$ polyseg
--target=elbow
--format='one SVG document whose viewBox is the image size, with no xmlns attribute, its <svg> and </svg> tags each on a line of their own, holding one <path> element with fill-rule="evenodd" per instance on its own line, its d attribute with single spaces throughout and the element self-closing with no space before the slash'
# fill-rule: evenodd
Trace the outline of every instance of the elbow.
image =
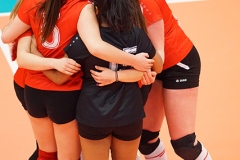
<svg viewBox="0 0 240 160">
<path fill-rule="evenodd" d="M 157 65 L 159 66 L 153 67 L 153 70 L 158 74 L 162 72 L 163 66 L 161 65 Z"/>
<path fill-rule="evenodd" d="M 18 57 L 17 56 L 16 61 L 17 63 L 19 68 L 24 68 L 24 65 L 22 64 L 24 64 L 20 58 Z"/>
<path fill-rule="evenodd" d="M 162 72 L 162 69 L 157 69 L 155 72 L 158 74 Z"/>
<path fill-rule="evenodd" d="M 3 43 L 8 44 L 6 43 L 11 43 L 12 41 L 7 37 L 3 34 L 2 34 L 1 38 Z"/>
<path fill-rule="evenodd" d="M 96 46 L 88 48 L 89 51 L 93 56 L 98 57 L 98 56 L 100 52 L 99 53 L 100 49 Z"/>
<path fill-rule="evenodd" d="M 58 81 L 53 82 L 58 85 L 62 85 L 64 82 L 60 80 L 56 80 Z"/>
</svg>

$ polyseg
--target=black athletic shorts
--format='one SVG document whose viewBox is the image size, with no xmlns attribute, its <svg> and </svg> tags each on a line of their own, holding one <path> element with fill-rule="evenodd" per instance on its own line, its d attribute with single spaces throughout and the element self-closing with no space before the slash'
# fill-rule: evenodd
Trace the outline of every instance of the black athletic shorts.
<svg viewBox="0 0 240 160">
<path fill-rule="evenodd" d="M 112 127 L 102 127 L 100 128 L 87 126 L 83 124 L 79 123 L 78 124 L 79 135 L 87 139 L 94 140 L 98 140 L 103 139 L 107 137 L 111 134 L 112 134 L 112 136 L 120 140 L 127 141 L 135 140 L 136 139 L 141 136 L 142 131 L 142 127 L 143 121 L 141 120 L 137 122 L 132 124 L 122 126 Z M 93 116 L 92 118 L 94 118 Z"/>
<path fill-rule="evenodd" d="M 157 75 L 156 79 L 161 80 L 163 84 L 163 88 L 170 89 L 182 89 L 193 88 L 199 86 L 199 79 L 201 67 L 201 63 L 200 58 L 198 52 L 195 47 L 194 45 L 193 47 L 187 56 L 181 61 L 175 65 L 167 69 L 162 71 L 161 73 Z"/>
<path fill-rule="evenodd" d="M 80 94 L 80 90 L 74 91 L 52 91 L 40 90 L 32 88 L 26 85 L 24 90 L 26 106 L 28 111 L 30 115 L 36 118 L 39 118 L 48 117 L 55 123 L 60 124 L 64 124 L 69 122 L 75 119 L 76 115 L 76 108 L 78 100 Z"/>
<path fill-rule="evenodd" d="M 14 81 L 14 89 L 17 97 L 20 102 L 25 110 L 27 110 L 25 101 L 24 96 L 24 88 L 23 88 L 20 86 Z"/>
</svg>

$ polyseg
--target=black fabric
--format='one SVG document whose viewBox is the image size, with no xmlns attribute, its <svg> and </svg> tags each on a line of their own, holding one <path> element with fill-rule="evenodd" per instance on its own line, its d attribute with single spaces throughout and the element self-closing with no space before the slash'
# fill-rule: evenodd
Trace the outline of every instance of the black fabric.
<svg viewBox="0 0 240 160">
<path fill-rule="evenodd" d="M 73 39 L 71 43 L 64 49 L 70 58 L 73 58 L 77 62 L 81 64 L 83 72 L 83 80 L 82 91 L 78 102 L 77 109 L 77 121 L 82 124 L 88 125 L 92 127 L 110 127 L 127 125 L 135 122 L 140 120 L 146 116 L 143 109 L 143 105 L 146 98 L 143 100 L 143 96 L 137 82 L 129 83 L 115 82 L 109 85 L 101 87 L 97 86 L 96 83 L 92 77 L 90 70 L 96 70 L 94 65 L 96 65 L 108 68 L 112 70 L 123 70 L 128 69 L 133 67 L 119 64 L 111 63 L 105 61 L 93 56 L 89 53 L 87 49 L 78 35 L 76 35 Z M 130 54 L 136 54 L 141 52 L 145 52 L 149 54 L 149 58 L 154 58 L 156 51 L 151 42 L 144 31 L 140 29 L 135 27 L 130 31 L 119 34 L 105 27 L 100 27 L 101 38 L 106 42 Z M 150 92 L 147 89 L 146 92 Z"/>
<path fill-rule="evenodd" d="M 163 84 L 163 87 L 167 89 L 185 89 L 189 88 L 198 87 L 199 85 L 199 79 L 201 67 L 201 63 L 200 58 L 198 52 L 195 47 L 194 45 L 193 47 L 187 56 L 182 60 L 179 63 L 183 64 L 185 66 L 182 66 L 178 64 L 175 65 L 162 71 L 162 72 L 157 75 L 156 79 L 161 80 Z"/>
<path fill-rule="evenodd" d="M 139 147 L 139 150 L 142 154 L 147 155 L 152 153 L 158 146 L 160 142 L 160 141 L 159 137 L 157 141 L 153 143 L 150 143 L 148 142 L 158 137 L 159 136 L 159 132 L 161 131 L 153 132 L 146 130 L 142 130 L 142 134 Z"/>
<path fill-rule="evenodd" d="M 52 91 L 40 90 L 30 87 L 26 85 L 24 90 L 26 106 L 27 106 L 27 110 L 30 115 L 36 118 L 41 118 L 46 117 L 48 116 L 54 123 L 59 124 L 64 124 L 69 122 L 75 119 L 76 115 L 76 107 L 78 99 L 80 94 L 80 90 L 72 91 Z"/>
<path fill-rule="evenodd" d="M 96 140 L 98 140 L 103 139 L 107 137 L 111 134 L 114 137 L 120 140 L 127 141 L 131 141 L 136 139 L 141 136 L 142 130 L 142 126 L 143 120 L 141 120 L 132 124 L 122 126 L 112 127 L 108 127 L 100 128 L 87 126 L 82 124 L 78 123 L 79 135 L 87 139 Z"/>
<path fill-rule="evenodd" d="M 37 141 L 36 142 L 36 149 L 29 158 L 29 160 L 37 160 L 38 156 L 38 149 L 39 149 Z"/>
<path fill-rule="evenodd" d="M 177 155 L 185 160 L 195 160 L 200 154 L 202 150 L 202 146 L 200 142 L 196 142 L 198 143 L 194 146 L 194 144 L 196 137 L 195 133 L 194 133 L 187 135 L 177 140 L 171 140 L 171 143 L 173 147 L 175 152 Z"/>
<path fill-rule="evenodd" d="M 25 110 L 27 110 L 25 101 L 24 96 L 24 88 L 23 88 L 20 86 L 14 81 L 14 89 L 17 97 L 20 102 Z"/>
</svg>

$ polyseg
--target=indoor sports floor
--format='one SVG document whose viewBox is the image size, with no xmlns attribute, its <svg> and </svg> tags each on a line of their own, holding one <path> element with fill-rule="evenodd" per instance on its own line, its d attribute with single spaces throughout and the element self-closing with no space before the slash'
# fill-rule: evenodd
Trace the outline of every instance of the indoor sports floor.
<svg viewBox="0 0 240 160">
<path fill-rule="evenodd" d="M 196 131 L 197 136 L 209 151 L 214 160 L 240 160 L 240 62 L 240 0 L 214 0 L 196 1 L 180 3 L 176 3 L 176 0 L 168 0 L 169 4 L 174 14 L 178 17 L 185 32 L 194 43 L 200 53 L 202 64 L 197 114 Z M 5 59 L 10 59 L 7 50 L 7 45 L 3 45 L 0 40 L 1 49 L 0 50 L 0 105 L 1 109 L 0 114 L 0 160 L 27 160 L 29 156 L 35 148 L 35 142 L 29 121 L 24 110 L 21 106 L 15 95 L 13 87 L 13 73 L 16 67 L 10 68 L 16 64 L 10 63 Z M 167 127 L 165 120 L 160 134 L 161 140 L 164 142 L 169 160 L 181 160 L 175 154 L 170 144 L 170 140 Z M 0 30 L 8 23 L 8 14 L 0 14 Z M 2 2 L 0 8 L 6 9 L 3 3 L 11 4 L 9 0 Z"/>
</svg>

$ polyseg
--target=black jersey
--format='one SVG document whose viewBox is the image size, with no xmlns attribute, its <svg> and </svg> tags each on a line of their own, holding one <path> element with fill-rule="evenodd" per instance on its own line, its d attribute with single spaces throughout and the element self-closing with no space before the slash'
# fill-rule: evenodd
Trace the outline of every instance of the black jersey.
<svg viewBox="0 0 240 160">
<path fill-rule="evenodd" d="M 95 81 L 91 75 L 90 70 L 96 70 L 95 65 L 109 68 L 113 70 L 122 70 L 127 69 L 133 67 L 108 62 L 93 56 L 89 52 L 79 36 L 80 35 L 76 35 L 72 40 L 72 42 L 64 49 L 70 58 L 72 58 L 81 64 L 83 72 L 83 82 L 81 94 L 78 101 L 76 118 L 78 122 L 87 125 L 94 127 L 110 127 L 126 125 L 133 123 L 145 117 L 143 106 L 143 100 L 141 92 L 137 82 L 130 83 L 116 82 L 109 85 L 100 87 L 96 85 Z M 132 31 L 121 33 L 116 33 L 108 28 L 100 27 L 100 31 L 102 39 L 107 42 L 120 49 L 131 54 L 136 54 L 141 52 L 145 52 L 149 54 L 149 58 L 153 58 L 156 52 L 151 42 L 144 31 L 136 27 L 131 30 Z"/>
</svg>

